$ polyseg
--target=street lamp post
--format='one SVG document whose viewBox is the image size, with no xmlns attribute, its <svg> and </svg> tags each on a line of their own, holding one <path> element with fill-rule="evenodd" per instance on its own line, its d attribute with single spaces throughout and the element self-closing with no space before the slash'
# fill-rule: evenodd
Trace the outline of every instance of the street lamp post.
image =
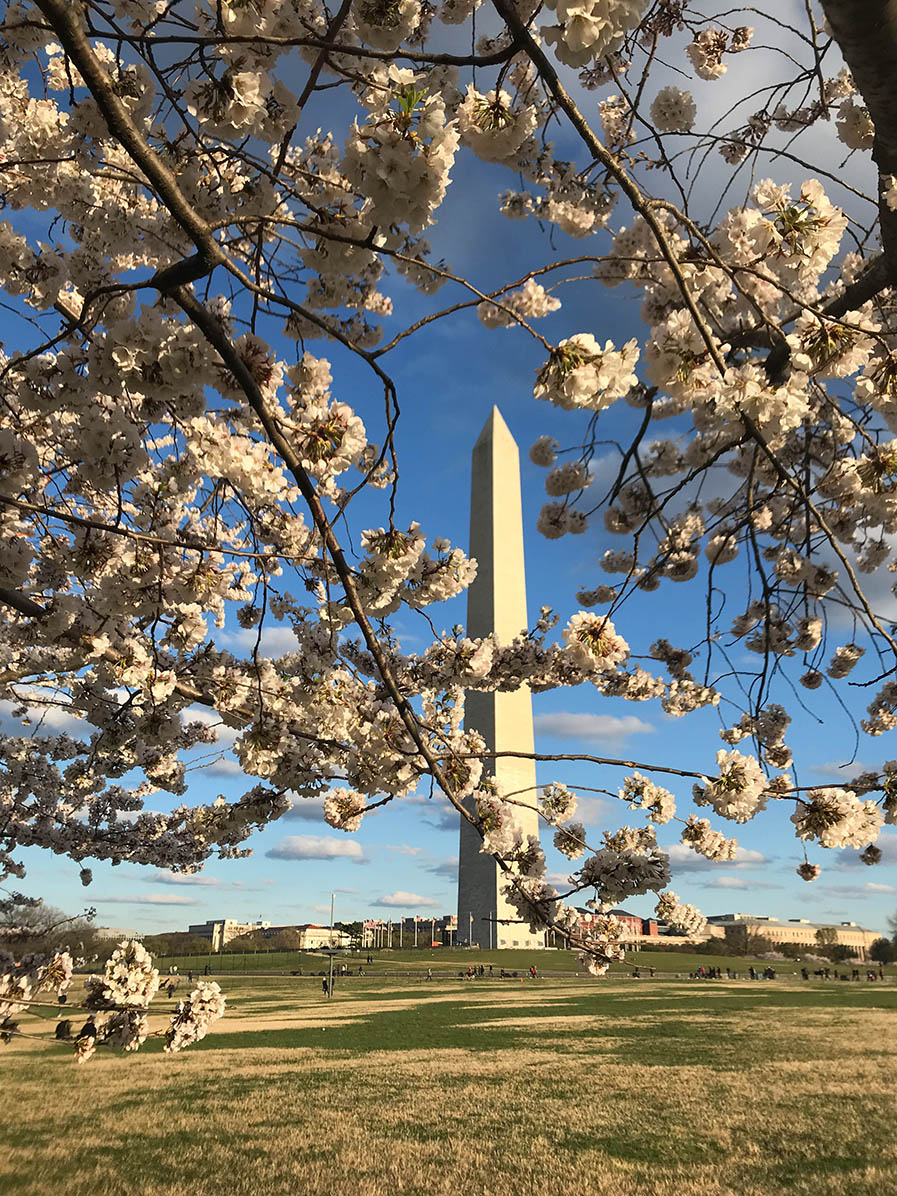
<svg viewBox="0 0 897 1196">
<path fill-rule="evenodd" d="M 332 998 L 333 982 L 333 925 L 334 903 L 334 895 L 332 892 L 331 897 L 330 926 L 330 954 L 329 971 L 328 998 Z"/>
</svg>

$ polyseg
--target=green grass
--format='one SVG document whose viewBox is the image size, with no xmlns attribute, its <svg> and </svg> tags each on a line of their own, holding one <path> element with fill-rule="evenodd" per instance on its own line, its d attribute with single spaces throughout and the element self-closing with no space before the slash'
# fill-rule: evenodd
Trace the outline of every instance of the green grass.
<svg viewBox="0 0 897 1196">
<path fill-rule="evenodd" d="M 101 1055 L 80 1069 L 57 1047 L 19 1038 L 3 1050 L 4 1084 L 0 1090 L 0 1193 L 18 1196 L 149 1196 L 170 1188 L 205 1196 L 559 1196 L 876 1196 L 891 1190 L 897 1159 L 893 1133 L 893 1077 L 897 1054 L 897 987 L 892 983 L 697 982 L 669 977 L 641 984 L 625 977 L 590 980 L 571 976 L 521 982 L 360 978 L 338 983 L 332 1001 L 318 987 L 289 977 L 240 977 L 227 980 L 228 1014 L 212 1035 L 178 1057 L 165 1056 L 154 1038 L 135 1056 Z"/>
<path fill-rule="evenodd" d="M 573 975 L 584 972 L 574 953 L 569 951 L 485 950 L 422 948 L 372 952 L 373 964 L 366 963 L 368 951 L 334 955 L 334 968 L 345 962 L 355 974 L 360 964 L 367 975 L 401 972 L 425 974 L 428 967 L 438 976 L 453 977 L 471 965 L 492 966 L 496 973 L 502 968 L 524 974 L 533 963 L 540 973 Z M 318 975 L 330 967 L 326 953 L 273 951 L 245 954 L 231 953 L 203 956 L 158 956 L 156 962 L 163 972 L 175 964 L 184 976 L 192 968 L 194 976 L 202 975 L 204 964 L 210 963 L 214 975 L 235 975 L 261 973 L 288 974 L 301 968 L 304 974 Z M 666 951 L 628 952 L 626 963 L 612 965 L 612 975 L 629 975 L 636 965 L 645 972 L 652 967 L 659 973 L 687 974 L 702 967 L 730 968 L 742 975 L 750 966 L 763 967 L 768 963 L 752 958 Z M 800 976 L 801 962 L 773 960 L 772 965 L 780 975 Z M 850 969 L 850 965 L 831 965 L 841 971 Z M 817 963 L 805 965 L 811 970 L 822 965 Z M 897 974 L 893 966 L 885 970 L 890 974 Z"/>
</svg>

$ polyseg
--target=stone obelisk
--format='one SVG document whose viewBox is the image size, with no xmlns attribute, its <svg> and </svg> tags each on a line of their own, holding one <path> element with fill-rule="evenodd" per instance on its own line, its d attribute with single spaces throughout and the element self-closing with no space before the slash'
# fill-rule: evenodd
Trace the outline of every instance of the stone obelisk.
<svg viewBox="0 0 897 1196">
<path fill-rule="evenodd" d="M 470 555 L 478 561 L 477 577 L 468 592 L 468 636 L 481 637 L 494 632 L 504 645 L 527 628 L 519 449 L 497 407 L 493 409 L 472 451 Z M 500 893 L 502 873 L 492 856 L 481 852 L 482 839 L 466 820 L 460 820 L 458 939 L 485 948 L 517 947 L 533 949 L 544 946 L 544 934 L 533 935 L 526 923 L 504 924 L 500 920 L 518 917 Z M 481 732 L 489 751 L 534 751 L 532 700 L 528 687 L 509 693 L 467 693 L 465 726 Z M 534 806 L 536 797 L 535 761 L 501 756 L 485 765 L 507 795 Z M 538 835 L 538 818 L 534 810 L 515 808 L 515 818 L 525 835 Z"/>
</svg>

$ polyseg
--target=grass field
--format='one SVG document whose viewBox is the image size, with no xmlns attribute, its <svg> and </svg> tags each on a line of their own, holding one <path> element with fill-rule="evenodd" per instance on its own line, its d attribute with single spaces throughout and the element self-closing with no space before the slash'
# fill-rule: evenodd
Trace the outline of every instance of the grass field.
<svg viewBox="0 0 897 1196">
<path fill-rule="evenodd" d="M 360 964 L 368 977 L 384 973 L 425 974 L 429 966 L 437 977 L 453 978 L 473 964 L 523 973 L 534 963 L 541 973 L 574 975 L 583 971 L 574 952 L 559 950 L 554 951 L 441 949 L 422 950 L 387 950 L 372 953 L 372 963 L 367 965 L 367 951 L 349 955 L 335 954 L 335 969 L 344 962 L 355 974 Z M 299 969 L 305 974 L 318 974 L 330 966 L 326 953 L 273 951 L 269 952 L 199 956 L 161 956 L 155 961 L 163 972 L 175 964 L 184 976 L 192 968 L 194 975 L 201 975 L 207 962 L 216 975 L 250 975 L 256 973 L 280 973 L 286 975 Z M 611 975 L 629 975 L 635 965 L 645 970 L 653 967 L 659 973 L 687 974 L 701 967 L 731 968 L 742 976 L 750 966 L 763 967 L 769 962 L 751 958 L 665 951 L 643 951 L 628 953 L 626 963 L 612 965 Z M 783 976 L 799 976 L 801 963 L 781 959 L 771 964 Z M 897 970 L 892 966 L 885 969 L 888 974 L 897 976 Z M 806 965 L 812 969 L 822 966 L 816 963 Z M 832 965 L 841 970 L 851 965 Z"/>
<path fill-rule="evenodd" d="M 893 1190 L 897 989 L 893 984 L 587 979 L 413 983 L 365 978 L 341 985 L 328 1003 L 315 986 L 288 978 L 247 977 L 228 981 L 229 1011 L 213 1035 L 180 1056 L 166 1058 L 153 1040 L 137 1056 L 100 1056 L 79 1069 L 55 1047 L 20 1038 L 4 1049 L 5 1079 L 0 1094 L 0 1192 L 26 1196 L 139 1196 L 179 1190 L 203 1196 L 554 1196 L 811 1196 L 879 1196 Z"/>
</svg>

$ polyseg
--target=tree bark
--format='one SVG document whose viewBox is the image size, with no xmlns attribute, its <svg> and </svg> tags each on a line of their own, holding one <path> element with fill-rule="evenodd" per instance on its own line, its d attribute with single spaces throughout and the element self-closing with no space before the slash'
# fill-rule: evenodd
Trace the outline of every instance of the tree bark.
<svg viewBox="0 0 897 1196">
<path fill-rule="evenodd" d="M 891 285 L 897 284 L 897 213 L 888 207 L 883 197 L 892 176 L 897 177 L 897 0 L 820 0 L 829 24 L 875 126 L 875 137 L 872 155 L 879 169 L 879 199 L 881 238 L 886 259 L 888 279 Z"/>
</svg>

